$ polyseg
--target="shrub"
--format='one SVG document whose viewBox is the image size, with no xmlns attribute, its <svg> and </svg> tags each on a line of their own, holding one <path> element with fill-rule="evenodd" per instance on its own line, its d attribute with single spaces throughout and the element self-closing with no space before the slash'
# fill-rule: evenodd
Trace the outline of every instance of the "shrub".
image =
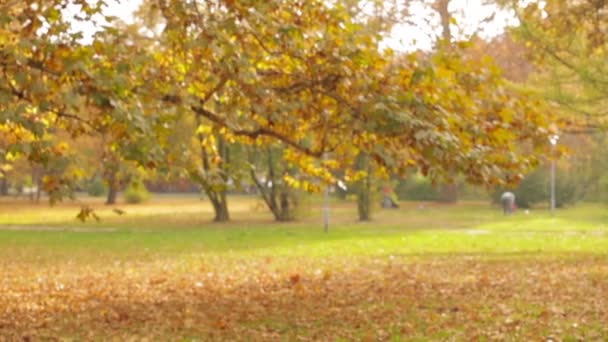
<svg viewBox="0 0 608 342">
<path fill-rule="evenodd" d="M 560 208 L 566 205 L 575 203 L 582 195 L 580 194 L 579 187 L 577 180 L 566 173 L 558 170 L 556 178 L 556 207 Z"/>
<path fill-rule="evenodd" d="M 592 194 L 593 195 L 593 199 L 599 201 L 606 203 L 608 202 L 608 175 L 603 175 L 601 176 L 600 176 L 596 183 L 596 186 Z M 590 197 L 592 196 L 587 196 Z"/>
<path fill-rule="evenodd" d="M 107 189 L 103 181 L 100 177 L 95 177 L 87 184 L 87 188 L 86 190 L 89 196 L 98 197 L 106 195 Z"/>
<path fill-rule="evenodd" d="M 123 194 L 124 198 L 127 203 L 134 204 L 141 203 L 147 201 L 150 197 L 150 193 L 146 188 L 142 181 L 134 181 L 126 188 Z"/>
<path fill-rule="evenodd" d="M 439 196 L 439 192 L 433 185 L 430 180 L 420 175 L 415 175 L 405 180 L 401 180 L 394 190 L 400 200 L 434 201 L 438 200 Z"/>
<path fill-rule="evenodd" d="M 530 208 L 535 205 L 541 203 L 549 203 L 550 199 L 550 172 L 548 168 L 539 168 L 529 174 L 522 180 L 520 184 L 513 189 L 508 189 L 516 194 L 516 203 L 519 208 Z M 558 169 L 556 176 L 556 207 L 561 207 L 575 202 L 577 198 L 577 189 L 576 180 L 569 176 L 567 172 Z M 495 190 L 492 196 L 493 203 L 500 203 L 500 196 L 505 190 L 503 187 Z"/>
<path fill-rule="evenodd" d="M 544 202 L 548 202 L 549 197 L 549 182 L 548 173 L 542 172 L 546 169 L 538 169 L 525 177 L 515 191 L 517 206 L 523 208 L 529 208 L 536 204 Z"/>
</svg>

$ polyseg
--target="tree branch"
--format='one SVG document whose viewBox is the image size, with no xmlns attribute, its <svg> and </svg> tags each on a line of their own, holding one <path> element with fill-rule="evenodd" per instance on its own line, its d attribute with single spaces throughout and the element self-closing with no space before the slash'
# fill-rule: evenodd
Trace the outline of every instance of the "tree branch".
<svg viewBox="0 0 608 342">
<path fill-rule="evenodd" d="M 264 136 L 271 137 L 281 141 L 291 147 L 312 157 L 322 157 L 325 148 L 322 145 L 320 150 L 315 150 L 304 146 L 287 135 L 278 132 L 264 127 L 260 127 L 256 129 L 244 129 L 231 127 L 227 120 L 201 106 L 192 106 L 191 108 L 196 115 L 206 118 L 218 126 L 229 129 L 231 133 L 239 136 L 243 136 L 254 139 Z"/>
</svg>

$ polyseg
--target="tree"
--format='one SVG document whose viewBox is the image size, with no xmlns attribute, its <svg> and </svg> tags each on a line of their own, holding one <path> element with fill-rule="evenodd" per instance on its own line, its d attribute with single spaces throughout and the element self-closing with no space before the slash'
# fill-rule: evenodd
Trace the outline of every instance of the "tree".
<svg viewBox="0 0 608 342">
<path fill-rule="evenodd" d="M 157 115 L 143 116 L 144 94 L 135 97 L 132 89 L 144 82 L 144 58 L 143 47 L 135 45 L 127 39 L 125 34 L 109 28 L 95 35 L 93 42 L 89 45 L 80 44 L 81 33 L 70 31 L 70 21 L 61 10 L 66 4 L 65 0 L 20 2 L 10 1 L 0 4 L 0 68 L 3 81 L 0 87 L 0 126 L 11 127 L 10 143 L 3 155 L 22 156 L 34 163 L 56 171 L 44 177 L 44 187 L 51 195 L 51 202 L 71 192 L 78 173 L 66 171 L 73 165 L 66 154 L 70 148 L 54 145 L 51 137 L 58 131 L 64 131 L 73 137 L 111 127 L 125 158 L 136 160 L 143 164 L 152 163 L 158 158 L 159 147 L 150 140 L 155 126 Z M 92 4 L 83 0 L 79 5 L 81 9 L 76 20 L 89 21 L 102 10 L 103 0 Z M 137 72 L 143 78 L 129 78 L 126 71 L 137 67 Z"/>
<path fill-rule="evenodd" d="M 604 1 L 585 0 L 581 1 L 549 0 L 542 7 L 535 3 L 524 5 L 516 1 L 512 2 L 521 24 L 515 31 L 518 37 L 533 48 L 530 52 L 539 69 L 538 82 L 547 88 L 543 93 L 548 99 L 559 105 L 563 113 L 567 114 L 566 121 L 571 121 L 570 126 L 582 125 L 592 127 L 604 124 L 608 99 L 608 18 L 608 4 Z"/>
<path fill-rule="evenodd" d="M 67 29 L 69 25 L 59 10 L 61 0 L 34 7 L 2 6 L 2 62 L 7 87 L 2 89 L 0 105 L 6 114 L 0 124 L 17 125 L 35 140 L 19 152 L 38 162 L 57 160 L 51 145 L 42 142 L 57 126 L 75 135 L 111 129 L 115 150 L 126 160 L 133 160 L 146 167 L 160 167 L 165 161 L 169 134 L 183 117 L 198 118 L 200 126 L 209 127 L 200 145 L 217 152 L 219 170 L 230 162 L 219 146 L 225 142 L 284 144 L 284 159 L 306 175 L 334 183 L 331 170 L 343 169 L 349 181 L 356 181 L 367 175 L 352 169 L 359 155 L 367 155 L 377 175 L 417 169 L 433 179 L 447 179 L 461 172 L 473 183 L 496 183 L 518 180 L 521 172 L 534 165 L 533 147 L 549 133 L 533 99 L 506 87 L 497 69 L 489 62 L 478 63 L 465 56 L 460 45 L 436 53 L 430 60 L 415 55 L 397 56 L 391 51 L 379 49 L 385 26 L 364 13 L 356 1 L 343 2 L 274 0 L 261 2 L 223 0 L 175 2 L 161 0 L 147 3 L 149 11 L 157 13 L 163 30 L 146 32 L 109 27 L 97 33 L 90 45 L 83 45 Z M 81 4 L 84 21 L 100 11 L 102 1 L 95 5 Z M 64 182 L 49 176 L 46 187 L 56 194 Z M 23 146 L 24 138 L 16 138 L 10 147 Z M 38 33 L 48 23 L 47 32 Z M 331 158 L 318 160 L 331 152 Z M 38 26 L 27 28 L 31 21 Z M 521 149 L 522 142 L 531 148 Z M 219 175 L 226 182 L 226 173 Z"/>
<path fill-rule="evenodd" d="M 501 69 L 502 73 L 506 80 L 515 84 L 520 84 L 529 83 L 530 79 L 536 71 L 533 61 L 530 60 L 529 56 L 531 52 L 529 47 L 526 47 L 524 43 L 517 39 L 510 30 L 490 40 L 485 40 L 477 38 L 472 41 L 470 52 L 476 59 L 481 60 L 484 58 L 491 57 Z"/>
</svg>

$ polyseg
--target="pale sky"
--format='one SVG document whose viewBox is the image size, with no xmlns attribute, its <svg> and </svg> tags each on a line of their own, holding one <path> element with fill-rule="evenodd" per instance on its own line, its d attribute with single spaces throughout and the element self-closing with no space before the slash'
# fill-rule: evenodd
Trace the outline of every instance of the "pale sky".
<svg viewBox="0 0 608 342">
<path fill-rule="evenodd" d="M 484 5 L 482 0 L 451 0 L 449 8 L 458 25 L 452 25 L 451 29 L 453 37 L 457 40 L 469 38 L 476 33 L 483 39 L 492 38 L 503 33 L 506 26 L 517 25 L 517 20 L 514 15 L 504 10 L 499 10 L 495 5 Z M 399 24 L 394 27 L 391 37 L 386 39 L 385 45 L 393 49 L 402 51 L 423 50 L 431 50 L 435 38 L 441 35 L 440 19 L 438 14 L 427 5 L 417 2 L 411 7 L 412 24 Z M 488 18 L 494 14 L 490 21 L 483 23 L 484 19 Z M 433 0 L 425 0 L 426 4 Z"/>
<path fill-rule="evenodd" d="M 104 14 L 108 16 L 113 16 L 127 23 L 133 23 L 133 15 L 140 5 L 142 1 L 140 0 L 106 0 L 107 5 L 104 10 Z M 97 30 L 95 24 L 90 22 L 74 21 L 72 23 L 73 31 L 80 31 L 84 33 L 83 43 L 88 45 L 92 40 L 92 36 Z M 64 13 L 68 18 L 80 12 L 80 6 L 72 3 L 67 7 Z M 98 25 L 108 24 L 99 16 L 95 19 L 98 21 Z"/>
<path fill-rule="evenodd" d="M 455 39 L 469 38 L 473 33 L 477 33 L 483 38 L 490 38 L 503 33 L 505 27 L 509 25 L 515 25 L 517 22 L 513 15 L 504 11 L 500 11 L 494 6 L 482 4 L 483 0 L 451 0 L 450 9 L 458 25 L 452 25 L 452 32 Z M 441 33 L 438 14 L 425 5 L 416 5 L 411 8 L 411 24 L 399 24 L 395 26 L 390 37 L 386 39 L 383 45 L 399 51 L 430 50 L 435 37 Z M 128 23 L 133 22 L 133 12 L 141 5 L 141 0 L 106 0 L 107 4 L 105 14 L 117 17 Z M 91 36 L 96 30 L 92 23 L 74 22 L 74 29 L 83 32 L 85 36 L 83 43 L 91 42 Z M 79 6 L 73 5 L 68 7 L 65 14 L 72 15 L 78 12 Z M 489 17 L 494 12 L 494 17 L 490 22 L 482 23 L 485 18 Z M 422 0 L 428 3 L 433 0 Z"/>
</svg>

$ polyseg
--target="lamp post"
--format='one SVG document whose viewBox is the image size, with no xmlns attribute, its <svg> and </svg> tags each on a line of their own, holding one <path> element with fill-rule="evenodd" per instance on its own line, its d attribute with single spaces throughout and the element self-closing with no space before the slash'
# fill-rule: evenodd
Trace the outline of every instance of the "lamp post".
<svg viewBox="0 0 608 342">
<path fill-rule="evenodd" d="M 329 229 L 329 221 L 330 209 L 329 205 L 330 185 L 326 183 L 324 194 L 324 203 L 323 214 L 324 232 L 327 233 Z"/>
<path fill-rule="evenodd" d="M 551 180 L 551 186 L 550 184 L 551 189 L 550 208 L 552 216 L 555 214 L 556 198 L 555 199 L 556 193 L 556 170 L 555 151 L 555 147 L 559 139 L 559 135 L 552 135 L 548 138 L 551 144 L 551 176 L 550 174 Z"/>
</svg>

